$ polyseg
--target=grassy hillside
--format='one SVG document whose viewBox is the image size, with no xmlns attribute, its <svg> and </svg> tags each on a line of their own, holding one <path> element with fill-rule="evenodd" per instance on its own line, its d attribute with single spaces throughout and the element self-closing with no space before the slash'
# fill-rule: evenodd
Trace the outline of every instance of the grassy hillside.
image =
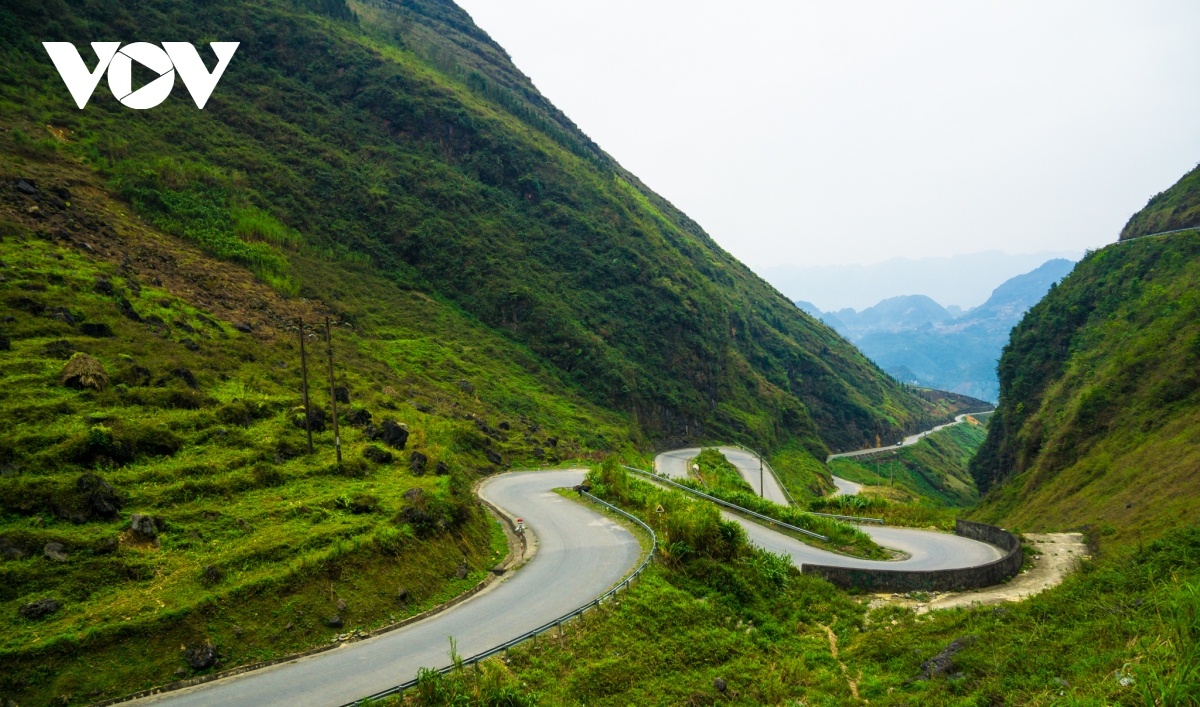
<svg viewBox="0 0 1200 707">
<path fill-rule="evenodd" d="M 362 4 L 174 0 L 93 4 L 56 1 L 4 8 L 1 105 L 11 145 L 90 167 L 147 222 L 201 245 L 217 256 L 245 263 L 282 292 L 325 301 L 334 299 L 322 283 L 309 280 L 291 263 L 298 252 L 368 267 L 400 288 L 435 294 L 534 353 L 602 405 L 631 414 L 653 437 L 737 437 L 765 447 L 797 439 L 816 456 L 928 424 L 934 412 L 891 381 L 847 343 L 794 306 L 721 249 L 696 225 L 623 170 L 538 94 L 498 47 L 453 3 L 435 0 Z M 178 37 L 222 37 L 242 44 L 205 110 L 198 111 L 182 90 L 153 111 L 132 111 L 117 104 L 102 84 L 85 111 L 75 109 L 39 41 Z"/>
<path fill-rule="evenodd" d="M 970 469 L 985 497 L 975 517 L 1027 529 L 1060 529 L 1095 524 L 1101 532 L 1125 541 L 1149 538 L 1195 519 L 1200 498 L 1200 382 L 1200 233 L 1124 241 L 1090 254 L 1014 330 L 1000 363 L 1001 399 L 983 446 Z"/>
<path fill-rule="evenodd" d="M 1200 164 L 1170 188 L 1150 199 L 1146 206 L 1131 218 L 1121 231 L 1120 237 L 1122 241 L 1148 234 L 1192 227 L 1200 227 Z"/>
<path fill-rule="evenodd" d="M 312 300 L 283 298 L 244 268 L 214 259 L 180 239 L 147 227 L 81 170 L 56 165 L 45 173 L 27 159 L 20 169 L 38 186 L 38 202 L 8 185 L 0 193 L 0 395 L 6 423 L 0 438 L 0 627 L 0 692 L 34 705 L 67 693 L 86 703 L 196 674 L 177 647 L 214 641 L 222 662 L 201 672 L 267 659 L 325 643 L 340 632 L 375 627 L 412 615 L 474 586 L 503 553 L 505 545 L 469 493 L 473 479 L 509 465 L 530 466 L 619 452 L 644 444 L 631 420 L 599 408 L 531 353 L 436 299 L 334 262 L 293 257 L 293 273 L 338 292 L 340 312 Z M 344 463 L 335 463 L 322 330 L 307 329 L 312 407 L 324 418 L 307 453 L 296 317 L 315 322 L 333 314 L 336 385 L 347 388 L 339 410 Z M 86 352 L 100 365 L 108 381 L 98 389 L 64 386 L 61 374 L 75 352 Z M 58 602 L 58 610 L 45 618 L 26 618 L 19 608 L 47 597 Z M 403 444 L 370 438 L 389 421 L 409 427 Z M 133 513 L 154 517 L 154 539 L 130 527 Z M 47 557 L 50 543 L 61 545 L 62 561 Z M 336 613 L 344 626 L 325 624 Z"/>
<path fill-rule="evenodd" d="M 916 444 L 901 448 L 889 454 L 866 458 L 841 458 L 831 461 L 828 466 L 833 474 L 874 487 L 886 487 L 888 498 L 904 501 L 926 499 L 953 506 L 964 507 L 974 504 L 978 496 L 974 481 L 969 472 L 969 463 L 986 437 L 985 426 L 967 421 L 941 430 L 923 438 Z"/>
</svg>

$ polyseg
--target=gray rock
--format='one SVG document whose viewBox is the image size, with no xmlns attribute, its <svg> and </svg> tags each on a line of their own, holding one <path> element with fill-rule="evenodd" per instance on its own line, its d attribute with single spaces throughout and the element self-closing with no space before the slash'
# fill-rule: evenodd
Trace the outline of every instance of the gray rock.
<svg viewBox="0 0 1200 707">
<path fill-rule="evenodd" d="M 460 580 L 464 579 L 468 576 L 469 572 L 468 568 L 466 563 L 460 563 L 456 570 L 455 574 L 456 578 Z"/>
<path fill-rule="evenodd" d="M 0 537 L 0 557 L 9 560 L 16 560 L 23 559 L 26 555 L 25 551 L 13 543 L 10 539 Z"/>
<path fill-rule="evenodd" d="M 185 652 L 185 658 L 189 666 L 196 671 L 208 669 L 215 664 L 217 657 L 216 645 L 211 641 L 206 641 L 198 646 L 187 648 Z"/>
<path fill-rule="evenodd" d="M 500 454 L 495 451 L 491 449 L 486 449 L 484 453 L 489 462 L 495 465 L 500 465 L 502 462 L 502 458 Z"/>
<path fill-rule="evenodd" d="M 406 588 L 400 588 L 397 593 L 397 600 L 402 603 L 407 603 L 410 597 L 410 591 Z"/>
<path fill-rule="evenodd" d="M 338 612 L 344 612 L 347 608 L 347 604 L 344 598 L 339 598 L 337 602 L 336 607 Z"/>
<path fill-rule="evenodd" d="M 337 613 L 325 619 L 325 623 L 328 628 L 339 629 L 343 627 L 344 625 L 342 618 Z"/>
<path fill-rule="evenodd" d="M 956 654 L 977 641 L 977 637 L 973 635 L 967 635 L 954 640 L 942 651 L 933 657 L 923 662 L 921 666 L 922 672 L 917 676 L 909 680 L 906 684 L 914 682 L 932 679 L 939 676 L 949 675 L 954 666 L 953 659 Z"/>
<path fill-rule="evenodd" d="M 714 688 L 719 692 L 725 692 L 727 688 L 727 684 L 725 680 L 721 678 L 716 678 L 714 681 Z"/>
<path fill-rule="evenodd" d="M 44 553 L 47 558 L 60 562 L 64 562 L 68 560 L 68 555 L 65 548 L 61 543 L 55 542 L 48 542 L 44 547 Z"/>
<path fill-rule="evenodd" d="M 457 382 L 457 385 L 461 390 L 469 395 L 473 395 L 475 392 L 475 388 L 472 383 L 464 379 Z"/>
<path fill-rule="evenodd" d="M 252 333 L 253 329 L 252 325 L 245 323 L 239 323 L 234 325 L 234 328 L 239 332 L 247 334 Z"/>
<path fill-rule="evenodd" d="M 88 508 L 92 513 L 102 518 L 111 519 L 118 517 L 123 501 L 113 486 L 95 473 L 84 473 L 77 481 L 76 486 L 77 491 L 86 497 Z"/>
<path fill-rule="evenodd" d="M 384 420 L 381 424 L 379 432 L 380 438 L 383 442 L 394 449 L 403 450 L 409 436 L 409 431 L 393 420 Z"/>
<path fill-rule="evenodd" d="M 30 196 L 36 195 L 38 191 L 35 187 L 24 179 L 19 179 L 16 186 L 19 191 Z"/>
<path fill-rule="evenodd" d="M 44 598 L 22 605 L 18 610 L 18 614 L 27 619 L 35 620 L 43 618 L 57 612 L 60 607 L 58 600 L 50 598 Z"/>
<path fill-rule="evenodd" d="M 133 514 L 130 519 L 132 531 L 144 538 L 151 540 L 157 538 L 158 532 L 154 520 L 151 516 L 142 514 Z"/>
<path fill-rule="evenodd" d="M 108 536 L 101 540 L 96 546 L 94 550 L 95 554 L 110 554 L 117 551 L 119 547 L 119 539 L 115 536 Z"/>
<path fill-rule="evenodd" d="M 223 572 L 216 565 L 207 565 L 202 569 L 201 576 L 201 582 L 207 586 L 211 586 L 220 582 L 224 576 Z"/>
<path fill-rule="evenodd" d="M 412 474 L 419 476 L 424 474 L 428 459 L 426 455 L 418 451 L 411 452 L 409 463 Z"/>
<path fill-rule="evenodd" d="M 350 404 L 350 396 L 348 388 L 345 386 L 336 386 L 334 390 L 334 396 L 338 403 L 346 404 Z"/>
<path fill-rule="evenodd" d="M 436 465 L 435 470 L 436 475 L 440 476 L 449 474 L 449 468 L 447 464 L 443 461 L 439 461 Z"/>
<path fill-rule="evenodd" d="M 384 464 L 391 463 L 394 459 L 394 455 L 390 452 L 373 445 L 365 447 L 363 453 L 363 457 L 373 462 L 380 464 Z"/>
</svg>

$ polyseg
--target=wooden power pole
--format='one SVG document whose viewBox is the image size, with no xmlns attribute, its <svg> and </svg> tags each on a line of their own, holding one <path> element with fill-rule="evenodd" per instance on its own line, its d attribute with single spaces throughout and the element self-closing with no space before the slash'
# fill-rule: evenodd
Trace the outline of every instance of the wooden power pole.
<svg viewBox="0 0 1200 707">
<path fill-rule="evenodd" d="M 341 464 L 342 459 L 338 425 L 337 404 L 333 362 L 333 352 L 331 342 L 331 338 L 329 318 L 325 316 L 325 328 L 327 349 L 328 369 L 331 399 L 331 406 L 337 463 Z"/>
<path fill-rule="evenodd" d="M 310 412 L 311 414 L 307 376 L 304 327 L 302 318 L 298 318 L 300 346 L 301 362 L 303 393 L 303 400 L 308 450 L 310 455 L 313 451 Z"/>
</svg>

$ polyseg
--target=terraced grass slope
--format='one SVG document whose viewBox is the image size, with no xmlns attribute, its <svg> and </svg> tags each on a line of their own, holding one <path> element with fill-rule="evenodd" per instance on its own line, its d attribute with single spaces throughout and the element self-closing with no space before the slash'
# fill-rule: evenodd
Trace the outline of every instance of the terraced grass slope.
<svg viewBox="0 0 1200 707">
<path fill-rule="evenodd" d="M 1098 531 L 1123 542 L 1153 537 L 1196 517 L 1200 495 L 1200 365 L 1200 235 L 1194 232 L 1161 237 L 1126 240 L 1088 255 L 1065 280 L 1032 309 L 1014 330 L 1000 363 L 1001 400 L 985 442 L 970 469 L 981 491 L 987 492 L 976 518 L 1031 530 L 1095 525 Z M 1172 200 L 1196 178 L 1194 172 L 1166 193 Z M 1156 198 L 1147 209 L 1153 211 L 1163 199 Z"/>
<path fill-rule="evenodd" d="M 799 439 L 813 453 L 849 448 L 927 424 L 933 413 L 827 328 L 807 316 L 721 249 L 696 225 L 615 163 L 540 95 L 497 45 L 450 1 L 434 0 L 372 3 L 172 0 L 89 3 L 56 1 L 6 6 L 0 19 L 3 66 L 0 96 L 8 137 L 22 148 L 91 167 L 145 220 L 222 258 L 244 263 L 279 291 L 325 301 L 335 299 L 325 283 L 306 279 L 293 262 L 298 252 L 357 264 L 404 289 L 438 295 L 503 336 L 528 348 L 598 404 L 630 414 L 653 437 L 737 437 L 764 447 Z M 39 42 L 86 42 L 110 37 L 197 40 L 211 36 L 242 43 L 206 108 L 198 111 L 181 88 L 165 103 L 147 112 L 125 109 L 101 86 L 83 112 L 76 109 Z"/>
</svg>

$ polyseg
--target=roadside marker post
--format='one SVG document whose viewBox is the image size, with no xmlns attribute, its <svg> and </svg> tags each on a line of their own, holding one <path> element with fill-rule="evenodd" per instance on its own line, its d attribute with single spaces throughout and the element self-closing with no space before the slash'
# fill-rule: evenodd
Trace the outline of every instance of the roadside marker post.
<svg viewBox="0 0 1200 707">
<path fill-rule="evenodd" d="M 311 412 L 307 376 L 304 327 L 302 318 L 298 318 L 297 322 L 299 331 L 301 363 L 303 394 L 303 399 L 308 453 L 312 454 L 313 450 L 311 424 L 310 415 Z"/>
<path fill-rule="evenodd" d="M 325 327 L 331 402 L 331 406 L 333 425 L 335 440 L 336 460 L 340 464 L 342 459 L 338 421 L 336 392 L 333 363 L 333 353 L 331 341 L 330 325 L 329 318 L 325 316 Z"/>
</svg>

